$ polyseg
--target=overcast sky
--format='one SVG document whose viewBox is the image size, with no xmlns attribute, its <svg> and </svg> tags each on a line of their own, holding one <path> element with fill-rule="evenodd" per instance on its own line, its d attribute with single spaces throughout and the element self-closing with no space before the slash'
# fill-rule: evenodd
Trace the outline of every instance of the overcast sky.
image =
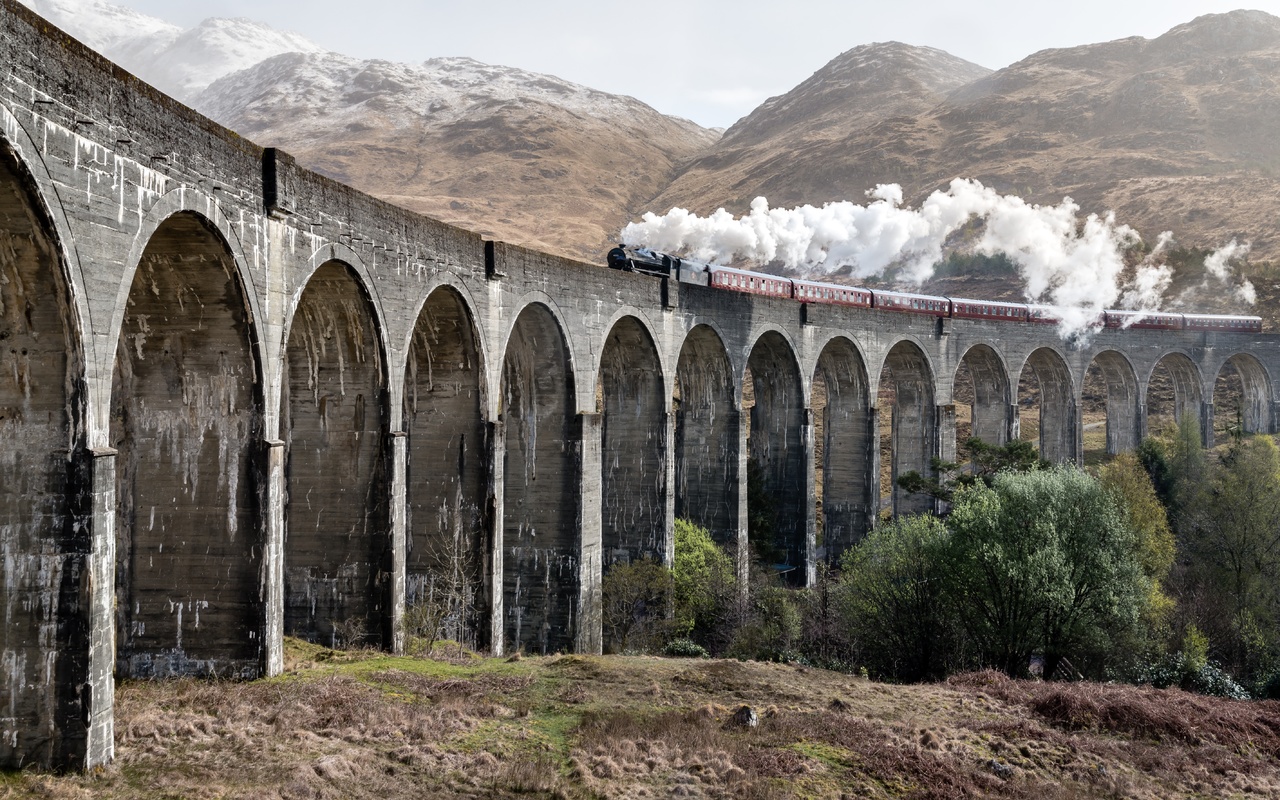
<svg viewBox="0 0 1280 800">
<path fill-rule="evenodd" d="M 114 0 L 118 3 L 187 27 L 209 16 L 244 16 L 301 33 L 323 47 L 352 56 L 414 62 L 437 56 L 460 56 L 547 73 L 605 91 L 632 95 L 665 113 L 684 116 L 706 126 L 728 126 L 770 96 L 786 92 L 842 52 L 863 43 L 892 40 L 935 47 L 990 68 L 1004 67 L 1038 50 L 1137 36 L 1151 38 L 1200 15 L 1242 7 L 1228 0 L 1077 0 L 1073 2 L 924 0 L 872 3 L 861 0 L 663 0 L 621 3 L 584 0 L 246 0 Z M 1244 5 L 1280 16 L 1280 0 L 1254 0 Z"/>
</svg>

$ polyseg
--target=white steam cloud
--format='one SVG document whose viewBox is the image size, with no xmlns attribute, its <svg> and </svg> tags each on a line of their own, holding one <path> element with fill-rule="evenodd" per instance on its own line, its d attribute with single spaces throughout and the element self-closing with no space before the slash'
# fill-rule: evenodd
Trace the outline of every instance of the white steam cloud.
<svg viewBox="0 0 1280 800">
<path fill-rule="evenodd" d="M 894 266 L 900 279 L 918 285 L 932 276 L 949 238 L 978 218 L 985 223 L 971 250 L 987 256 L 1003 253 L 1014 262 L 1020 274 L 1028 302 L 1057 306 L 1063 336 L 1085 332 L 1097 326 L 1101 310 L 1114 307 L 1151 311 L 1158 310 L 1174 276 L 1171 269 L 1154 261 L 1171 240 L 1171 234 L 1162 234 L 1152 252 L 1135 268 L 1126 268 L 1124 253 L 1142 240 L 1132 228 L 1116 222 L 1114 214 L 1080 216 L 1080 207 L 1068 197 L 1056 206 L 1032 205 L 1017 197 L 1002 195 L 974 180 L 954 179 L 947 190 L 934 192 L 916 209 L 903 206 L 903 190 L 896 184 L 881 185 L 869 192 L 865 206 L 846 201 L 788 209 L 770 208 L 765 197 L 755 198 L 748 214 L 738 218 L 721 209 L 704 218 L 678 207 L 661 216 L 649 213 L 622 231 L 622 242 L 668 252 L 682 252 L 698 260 L 725 264 L 741 258 L 760 264 L 778 263 L 807 275 L 828 275 L 847 266 L 855 279 L 881 275 Z M 1210 256 L 1205 270 L 1223 285 L 1234 282 L 1228 261 L 1248 249 L 1234 243 Z M 1237 299 L 1252 304 L 1254 291 L 1247 281 L 1235 289 Z"/>
</svg>

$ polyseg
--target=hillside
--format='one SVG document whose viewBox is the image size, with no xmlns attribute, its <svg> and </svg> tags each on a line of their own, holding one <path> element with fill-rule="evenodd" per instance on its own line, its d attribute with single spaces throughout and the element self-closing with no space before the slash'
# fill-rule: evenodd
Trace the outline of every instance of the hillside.
<svg viewBox="0 0 1280 800">
<path fill-rule="evenodd" d="M 282 146 L 310 168 L 415 211 L 497 238 L 555 253 L 594 260 L 627 218 L 627 213 L 666 185 L 684 162 L 716 140 L 717 134 L 680 119 L 666 116 L 631 98 L 611 95 L 548 76 L 461 58 L 435 58 L 420 65 L 358 60 L 331 53 L 283 54 L 218 80 L 193 101 L 197 109 L 255 141 Z"/>
<path fill-rule="evenodd" d="M 872 45 L 840 56 L 786 96 L 769 101 L 736 125 L 650 204 L 657 210 L 681 205 L 706 214 L 721 204 L 740 214 L 755 195 L 765 194 L 774 206 L 855 198 L 878 183 L 898 182 L 914 202 L 960 175 L 1037 203 L 1056 203 L 1069 194 L 1088 211 L 1112 210 L 1151 242 L 1162 230 L 1172 230 L 1181 246 L 1214 248 L 1236 237 L 1252 241 L 1254 258 L 1276 259 L 1280 249 L 1273 222 L 1280 193 L 1280 140 L 1274 134 L 1280 124 L 1280 19 L 1259 11 L 1241 11 L 1201 17 L 1152 40 L 1137 38 L 1038 53 L 997 72 L 969 80 L 926 109 L 876 118 L 853 108 L 881 102 L 882 93 L 831 98 L 851 111 L 842 127 L 806 123 L 822 119 L 830 86 L 845 80 L 851 59 L 872 76 L 886 64 L 898 75 L 945 73 L 945 54 L 897 45 Z M 920 80 L 917 95 L 923 98 L 945 87 Z M 790 110 L 810 108 L 802 124 Z"/>
<path fill-rule="evenodd" d="M 159 799 L 169 797 L 286 798 L 662 798 L 666 797 L 741 798 L 1182 798 L 1235 795 L 1273 796 L 1280 791 L 1280 735 L 1276 702 L 1223 701 L 1172 690 L 1012 681 L 990 672 L 961 676 L 945 684 L 896 686 L 796 665 L 713 660 L 562 656 L 511 660 L 395 658 L 370 652 L 342 653 L 292 642 L 287 671 L 281 678 L 247 683 L 194 681 L 130 682 L 117 689 L 117 762 L 93 774 L 57 777 L 29 772 L 0 774 L 0 797 Z M 759 715 L 757 728 L 736 727 L 727 720 L 745 703 Z"/>
</svg>

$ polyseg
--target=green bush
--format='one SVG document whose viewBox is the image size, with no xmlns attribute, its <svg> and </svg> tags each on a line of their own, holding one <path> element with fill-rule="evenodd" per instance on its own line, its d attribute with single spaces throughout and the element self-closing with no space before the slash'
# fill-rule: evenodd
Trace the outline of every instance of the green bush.
<svg viewBox="0 0 1280 800">
<path fill-rule="evenodd" d="M 688 638 L 678 638 L 669 642 L 663 650 L 663 654 L 669 657 L 684 658 L 710 658 L 709 653 L 705 648 Z"/>
<path fill-rule="evenodd" d="M 603 579 L 603 624 L 614 652 L 645 651 L 665 637 L 668 613 L 673 587 L 671 571 L 653 560 L 646 558 L 634 562 L 613 564 Z"/>
<path fill-rule="evenodd" d="M 672 631 L 674 635 L 695 638 L 703 643 L 718 638 L 718 629 L 725 625 L 736 594 L 736 576 L 733 562 L 713 540 L 706 529 L 684 519 L 677 519 L 675 525 L 674 559 L 672 573 L 674 584 L 673 596 L 674 600 Z"/>
</svg>

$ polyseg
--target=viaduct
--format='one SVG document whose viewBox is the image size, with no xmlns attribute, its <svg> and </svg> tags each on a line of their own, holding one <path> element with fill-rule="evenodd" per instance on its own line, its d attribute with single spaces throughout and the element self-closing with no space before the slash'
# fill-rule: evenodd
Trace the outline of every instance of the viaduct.
<svg viewBox="0 0 1280 800">
<path fill-rule="evenodd" d="M 397 650 L 404 609 L 448 585 L 465 599 L 457 634 L 493 651 L 600 651 L 601 576 L 615 563 L 647 556 L 670 560 L 676 516 L 703 522 L 731 551 L 745 552 L 748 459 L 754 459 L 777 514 L 774 547 L 798 584 L 867 531 L 880 505 L 881 424 L 891 431 L 892 475 L 955 454 L 958 370 L 968 367 L 973 434 L 997 443 L 1017 435 L 1019 379 L 1030 374 L 1039 388 L 1041 453 L 1057 462 L 1081 460 L 1083 376 L 1095 364 L 1107 379 L 1107 449 L 1131 448 L 1146 431 L 1146 390 L 1157 370 L 1173 379 L 1175 413 L 1212 416 L 1214 384 L 1224 371 L 1240 375 L 1244 428 L 1274 432 L 1280 352 L 1276 335 L 1104 330 L 1082 345 L 1066 346 L 1051 326 L 937 319 L 756 298 L 608 270 L 507 245 L 409 213 L 299 167 L 285 153 L 253 145 L 140 82 L 11 0 L 0 0 L 0 337 L 1 765 L 83 769 L 112 759 L 114 678 L 185 675 L 262 676 L 280 672 L 284 634 L 325 642 L 359 639 Z M 900 511 L 920 501 L 896 495 Z"/>
</svg>

